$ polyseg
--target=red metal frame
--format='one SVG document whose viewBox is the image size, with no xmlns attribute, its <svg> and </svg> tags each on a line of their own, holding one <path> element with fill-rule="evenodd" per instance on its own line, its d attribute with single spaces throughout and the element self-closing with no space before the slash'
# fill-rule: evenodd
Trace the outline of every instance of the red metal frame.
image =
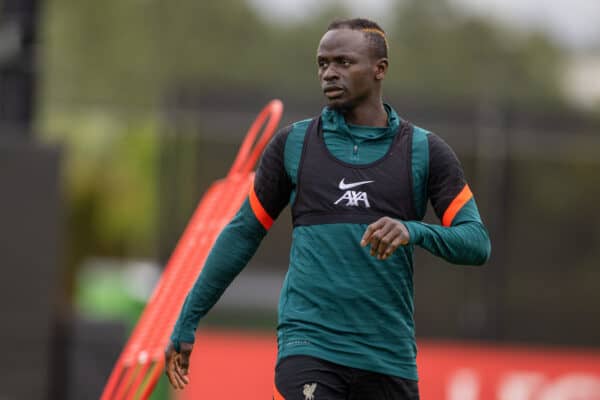
<svg viewBox="0 0 600 400">
<path fill-rule="evenodd" d="M 202 198 L 168 262 L 166 267 L 125 347 L 120 355 L 105 387 L 101 400 L 146 399 L 150 396 L 159 378 L 164 366 L 164 350 L 168 343 L 170 334 L 186 296 L 200 272 L 208 254 L 220 232 L 240 207 L 247 195 L 254 177 L 253 168 L 278 126 L 283 110 L 283 103 L 278 100 L 273 100 L 261 111 L 250 128 L 226 177 L 214 183 Z M 263 134 L 259 135 L 264 125 Z"/>
</svg>

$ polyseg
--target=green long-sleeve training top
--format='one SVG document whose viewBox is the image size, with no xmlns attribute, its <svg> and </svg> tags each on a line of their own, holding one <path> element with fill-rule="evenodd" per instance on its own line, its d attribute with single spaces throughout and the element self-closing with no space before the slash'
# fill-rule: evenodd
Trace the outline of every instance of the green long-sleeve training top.
<svg viewBox="0 0 600 400">
<path fill-rule="evenodd" d="M 413 246 L 418 246 L 454 264 L 480 265 L 486 262 L 491 252 L 490 241 L 459 161 L 449 146 L 439 136 L 415 126 L 413 130 L 411 160 L 413 200 L 419 219 L 403 222 L 410 233 L 410 244 L 399 247 L 388 260 L 378 260 L 359 244 L 367 225 L 358 223 L 332 223 L 298 226 L 293 229 L 289 265 L 281 292 L 278 311 L 278 360 L 291 355 L 305 355 L 317 357 L 346 366 L 417 380 L 413 292 Z M 298 179 L 298 170 L 309 119 L 288 126 L 277 133 L 264 152 L 250 194 L 230 223 L 222 231 L 208 257 L 201 273 L 187 297 L 170 338 L 177 348 L 180 342 L 194 342 L 195 331 L 199 321 L 217 301 L 225 290 L 254 254 L 273 221 L 288 203 L 294 204 Z M 367 164 L 384 157 L 397 133 L 401 120 L 391 106 L 385 105 L 388 115 L 388 128 L 348 125 L 340 113 L 325 107 L 321 114 L 323 139 L 328 150 L 336 158 L 350 164 Z M 422 222 L 428 200 L 442 224 L 435 225 Z"/>
</svg>

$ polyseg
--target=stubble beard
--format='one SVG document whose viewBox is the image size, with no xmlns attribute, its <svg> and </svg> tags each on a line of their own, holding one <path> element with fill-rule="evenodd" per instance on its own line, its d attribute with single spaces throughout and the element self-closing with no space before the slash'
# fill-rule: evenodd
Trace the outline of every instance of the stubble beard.
<svg viewBox="0 0 600 400">
<path fill-rule="evenodd" d="M 351 113 L 360 105 L 364 103 L 368 100 L 368 96 L 362 95 L 338 102 L 331 103 L 327 106 L 331 109 L 339 112 L 345 115 Z"/>
<path fill-rule="evenodd" d="M 354 101 L 352 100 L 347 100 L 345 101 L 329 103 L 328 107 L 333 110 L 341 113 L 344 114 L 351 112 L 355 107 L 356 105 Z"/>
</svg>

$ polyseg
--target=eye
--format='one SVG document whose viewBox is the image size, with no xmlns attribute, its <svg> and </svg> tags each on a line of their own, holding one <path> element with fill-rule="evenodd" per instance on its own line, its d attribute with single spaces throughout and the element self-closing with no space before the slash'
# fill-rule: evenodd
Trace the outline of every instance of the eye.
<svg viewBox="0 0 600 400">
<path fill-rule="evenodd" d="M 346 59 L 343 59 L 341 62 L 341 64 L 345 67 L 349 67 L 351 64 L 350 60 Z"/>
<path fill-rule="evenodd" d="M 324 61 L 320 60 L 319 62 L 318 60 L 318 67 L 321 68 L 325 68 L 327 65 L 328 64 Z"/>
</svg>

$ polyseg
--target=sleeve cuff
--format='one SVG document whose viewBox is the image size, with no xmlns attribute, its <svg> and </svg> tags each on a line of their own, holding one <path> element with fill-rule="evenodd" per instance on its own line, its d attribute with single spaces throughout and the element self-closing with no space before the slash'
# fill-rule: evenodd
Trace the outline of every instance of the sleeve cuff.
<svg viewBox="0 0 600 400">
<path fill-rule="evenodd" d="M 424 226 L 423 228 L 422 223 L 414 221 L 402 221 L 409 233 L 410 238 L 409 239 L 409 244 L 420 244 L 423 238 Z"/>
<path fill-rule="evenodd" d="M 190 335 L 177 334 L 173 334 L 170 339 L 176 351 L 180 352 L 180 343 L 184 342 L 185 343 L 194 343 L 195 339 L 194 335 L 188 336 Z"/>
</svg>

